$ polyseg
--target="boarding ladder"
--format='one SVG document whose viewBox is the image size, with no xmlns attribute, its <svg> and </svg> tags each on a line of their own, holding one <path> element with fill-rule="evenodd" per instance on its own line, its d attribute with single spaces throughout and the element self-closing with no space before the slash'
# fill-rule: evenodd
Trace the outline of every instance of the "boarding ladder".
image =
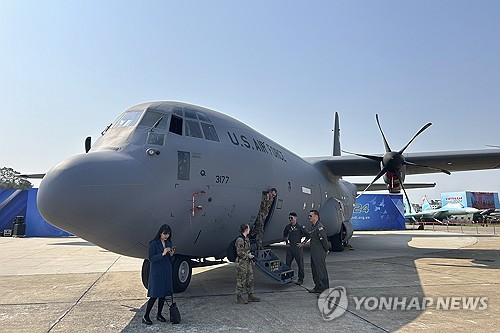
<svg viewBox="0 0 500 333">
<path fill-rule="evenodd" d="M 255 255 L 254 259 L 256 267 L 266 275 L 272 279 L 282 284 L 291 282 L 295 279 L 294 275 L 294 271 L 283 262 L 269 249 L 263 249 L 254 251 Z"/>
</svg>

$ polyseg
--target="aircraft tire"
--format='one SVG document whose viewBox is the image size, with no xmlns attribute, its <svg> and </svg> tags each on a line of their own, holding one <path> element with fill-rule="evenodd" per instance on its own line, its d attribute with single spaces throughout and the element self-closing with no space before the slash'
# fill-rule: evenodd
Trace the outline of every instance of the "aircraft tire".
<svg viewBox="0 0 500 333">
<path fill-rule="evenodd" d="M 142 266 L 141 272 L 141 276 L 142 282 L 145 288 L 148 289 L 149 274 L 150 264 L 150 263 L 148 259 L 144 259 Z"/>
<path fill-rule="evenodd" d="M 192 274 L 192 265 L 191 261 L 188 257 L 180 255 L 174 255 L 173 268 L 172 274 L 173 282 L 173 289 L 174 293 L 179 293 L 184 291 L 188 286 L 190 282 Z"/>
<path fill-rule="evenodd" d="M 334 235 L 330 237 L 328 237 L 330 244 L 332 252 L 340 252 L 344 251 L 344 248 L 347 243 L 346 238 L 346 231 L 344 227 L 342 227 L 341 231 L 337 234 Z"/>
</svg>

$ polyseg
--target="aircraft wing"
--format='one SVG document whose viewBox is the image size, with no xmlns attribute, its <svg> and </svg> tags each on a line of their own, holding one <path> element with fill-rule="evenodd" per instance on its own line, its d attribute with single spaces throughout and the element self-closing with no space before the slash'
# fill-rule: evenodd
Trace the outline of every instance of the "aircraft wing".
<svg viewBox="0 0 500 333">
<path fill-rule="evenodd" d="M 447 210 L 439 209 L 441 210 L 437 210 L 433 215 L 434 218 L 440 220 L 441 220 L 448 216 L 449 215 Z"/>
<path fill-rule="evenodd" d="M 476 150 L 444 151 L 413 153 L 403 154 L 406 160 L 413 163 L 427 165 L 432 167 L 445 169 L 451 172 L 460 171 L 491 169 L 500 168 L 500 149 L 480 149 Z M 334 175 L 341 176 L 375 176 L 381 169 L 380 163 L 376 161 L 353 155 L 346 155 L 342 156 L 308 157 L 303 159 Z M 439 171 L 417 166 L 408 165 L 406 168 L 406 174 L 416 174 L 439 173 Z M 373 156 L 383 156 L 375 154 Z"/>
<path fill-rule="evenodd" d="M 405 188 L 407 189 L 424 188 L 428 188 L 435 187 L 437 183 L 404 183 Z M 378 191 L 387 190 L 387 184 L 383 183 L 374 183 L 369 187 L 368 191 Z M 358 191 L 363 191 L 370 184 L 368 183 L 362 183 L 354 182 L 352 183 L 356 185 Z"/>
<path fill-rule="evenodd" d="M 496 209 L 494 208 L 489 208 L 491 209 L 487 209 L 481 210 L 479 214 L 484 216 L 485 215 L 492 215 L 490 214 L 495 213 Z"/>
<path fill-rule="evenodd" d="M 406 218 L 413 218 L 411 219 L 426 217 L 432 217 L 432 214 L 430 214 L 423 212 L 417 212 L 415 213 L 405 213 L 404 216 Z"/>
<path fill-rule="evenodd" d="M 418 218 L 430 218 L 438 220 L 441 220 L 447 216 L 447 211 L 443 210 L 434 210 L 430 211 L 424 211 L 413 213 L 406 213 L 404 214 L 405 218 L 417 219 Z"/>
</svg>

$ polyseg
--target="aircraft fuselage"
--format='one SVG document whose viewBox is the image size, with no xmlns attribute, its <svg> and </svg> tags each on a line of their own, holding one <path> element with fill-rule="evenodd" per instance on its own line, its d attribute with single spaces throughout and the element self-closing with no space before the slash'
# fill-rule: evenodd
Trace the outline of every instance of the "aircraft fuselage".
<svg viewBox="0 0 500 333">
<path fill-rule="evenodd" d="M 172 239 L 178 253 L 193 258 L 214 257 L 223 259 L 228 244 L 238 233 L 239 226 L 243 223 L 253 224 L 257 216 L 263 191 L 274 187 L 279 191 L 264 233 L 264 244 L 280 241 L 289 212 L 296 211 L 299 223 L 309 226 L 307 215 L 312 208 L 320 211 L 322 222 L 331 236 L 339 233 L 343 225 L 349 225 L 356 193 L 355 186 L 313 165 L 239 121 L 218 112 L 192 105 L 175 102 L 156 102 L 134 106 L 121 115 L 94 145 L 88 153 L 71 157 L 54 166 L 43 179 L 38 194 L 38 206 L 43 217 L 50 223 L 111 251 L 132 257 L 146 258 L 148 244 L 162 224 L 169 224 L 172 229 Z"/>
</svg>

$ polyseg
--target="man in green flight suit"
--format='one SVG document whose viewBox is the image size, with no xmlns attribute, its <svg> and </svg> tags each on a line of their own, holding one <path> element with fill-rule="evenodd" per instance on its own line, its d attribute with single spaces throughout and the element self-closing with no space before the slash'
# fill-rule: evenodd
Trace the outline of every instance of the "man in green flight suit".
<svg viewBox="0 0 500 333">
<path fill-rule="evenodd" d="M 309 234 L 310 238 L 311 266 L 312 274 L 315 285 L 313 289 L 307 289 L 311 293 L 315 293 L 319 294 L 329 288 L 329 282 L 328 273 L 326 267 L 326 255 L 329 249 L 329 244 L 326 231 L 323 225 L 319 221 L 320 216 L 318 210 L 310 210 L 308 217 L 312 224 L 312 228 Z M 302 244 L 303 245 L 307 242 L 307 238 Z"/>
<path fill-rule="evenodd" d="M 283 236 L 285 240 L 287 246 L 286 259 L 286 265 L 291 268 L 291 264 L 294 258 L 298 267 L 298 279 L 297 284 L 302 286 L 304 277 L 304 264 L 303 255 L 302 240 L 305 236 L 306 241 L 309 237 L 306 227 L 301 225 L 297 222 L 297 214 L 294 212 L 289 212 L 289 219 L 290 223 L 286 225 L 283 232 Z"/>
</svg>

